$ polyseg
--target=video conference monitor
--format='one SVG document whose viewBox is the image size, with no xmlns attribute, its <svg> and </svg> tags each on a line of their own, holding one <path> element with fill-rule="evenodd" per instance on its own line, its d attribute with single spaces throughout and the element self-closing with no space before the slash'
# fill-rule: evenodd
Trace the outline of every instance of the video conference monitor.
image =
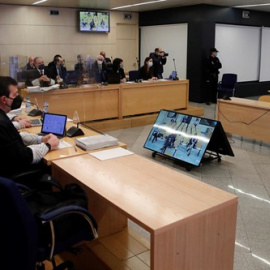
<svg viewBox="0 0 270 270">
<path fill-rule="evenodd" d="M 106 33 L 110 32 L 110 16 L 109 12 L 97 11 L 79 11 L 79 31 L 84 32 L 101 32 Z"/>
<path fill-rule="evenodd" d="M 172 158 L 195 166 L 199 166 L 206 151 L 209 150 L 218 152 L 220 143 L 218 142 L 212 145 L 212 150 L 208 146 L 214 134 L 221 133 L 223 132 L 225 137 L 221 137 L 225 142 L 223 142 L 223 154 L 228 155 L 233 155 L 233 153 L 229 143 L 220 123 L 217 121 L 199 117 L 166 110 L 161 110 L 152 128 L 144 145 L 145 148 Z"/>
</svg>

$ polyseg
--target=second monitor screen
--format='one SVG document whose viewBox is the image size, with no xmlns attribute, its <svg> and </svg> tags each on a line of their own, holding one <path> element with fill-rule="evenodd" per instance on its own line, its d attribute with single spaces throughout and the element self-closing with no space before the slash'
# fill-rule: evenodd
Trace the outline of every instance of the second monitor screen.
<svg viewBox="0 0 270 270">
<path fill-rule="evenodd" d="M 199 166 L 206 150 L 208 144 L 216 126 L 217 122 L 213 120 L 178 113 L 173 111 L 161 110 L 151 131 L 150 132 L 144 147 L 151 150 L 171 157 L 196 166 Z"/>
</svg>

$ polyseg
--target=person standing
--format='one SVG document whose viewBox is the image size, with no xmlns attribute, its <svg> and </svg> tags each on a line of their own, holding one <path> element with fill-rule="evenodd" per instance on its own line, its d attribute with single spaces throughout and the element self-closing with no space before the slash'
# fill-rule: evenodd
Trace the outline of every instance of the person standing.
<svg viewBox="0 0 270 270">
<path fill-rule="evenodd" d="M 165 53 L 161 48 L 157 48 L 156 47 L 155 52 L 150 53 L 149 57 L 153 59 L 153 65 L 154 73 L 154 77 L 158 77 L 156 78 L 161 79 L 163 78 L 162 74 L 164 70 L 163 65 L 165 65 L 167 60 Z"/>
<path fill-rule="evenodd" d="M 212 103 L 216 103 L 217 96 L 218 76 L 220 72 L 219 71 L 222 67 L 222 65 L 218 57 L 217 58 L 218 50 L 215 48 L 211 48 L 210 51 L 210 55 L 206 62 L 206 70 L 205 74 L 206 78 L 206 104 L 209 105 Z"/>
</svg>

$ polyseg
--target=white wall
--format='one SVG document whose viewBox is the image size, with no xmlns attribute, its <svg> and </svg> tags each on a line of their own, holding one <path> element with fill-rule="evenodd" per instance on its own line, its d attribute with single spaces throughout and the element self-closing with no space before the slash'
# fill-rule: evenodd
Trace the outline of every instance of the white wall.
<svg viewBox="0 0 270 270">
<path fill-rule="evenodd" d="M 68 69 L 71 69 L 76 61 L 76 57 L 79 53 L 96 57 L 101 50 L 105 50 L 108 57 L 118 57 L 123 58 L 125 66 L 125 71 L 133 69 L 136 64 L 136 57 L 138 57 L 138 13 L 132 13 L 132 20 L 124 20 L 124 13 L 120 12 L 110 12 L 110 33 L 106 34 L 102 33 L 80 33 L 78 30 L 78 10 L 69 8 L 57 8 L 59 11 L 59 16 L 51 16 L 49 11 L 56 8 L 29 6 L 5 5 L 0 5 L 0 50 L 1 64 L 0 75 L 8 75 L 8 60 L 10 56 L 18 56 L 22 63 L 19 64 L 24 65 L 27 57 L 31 55 L 36 56 L 42 56 L 46 63 L 50 62 L 55 54 L 61 54 L 65 59 L 68 64 Z"/>
<path fill-rule="evenodd" d="M 270 81 L 270 28 L 264 27 L 262 27 L 262 33 L 261 52 L 260 71 L 260 76 L 259 80 L 262 81 Z"/>
<path fill-rule="evenodd" d="M 261 31 L 260 27 L 241 26 L 233 25 L 227 25 L 217 24 L 216 28 L 215 47 L 220 51 L 218 56 L 223 66 L 221 70 L 220 79 L 223 73 L 234 73 L 238 75 L 238 82 L 249 81 L 255 81 L 259 79 L 259 74 Z"/>
<path fill-rule="evenodd" d="M 165 67 L 164 65 L 164 70 L 163 77 L 168 78 L 171 73 L 174 69 L 173 59 L 175 59 L 177 72 L 178 72 L 178 77 L 185 79 L 186 77 L 187 55 L 187 34 L 188 24 L 173 24 L 171 25 L 167 25 L 149 26 L 141 27 L 141 50 L 140 57 L 141 65 L 143 65 L 145 57 L 148 57 L 150 52 L 154 52 L 155 47 L 161 47 L 164 51 L 169 53 Z"/>
</svg>

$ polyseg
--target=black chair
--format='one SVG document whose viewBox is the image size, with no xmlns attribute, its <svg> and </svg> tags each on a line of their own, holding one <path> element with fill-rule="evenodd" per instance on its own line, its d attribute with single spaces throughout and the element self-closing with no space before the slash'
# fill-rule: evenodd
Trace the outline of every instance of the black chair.
<svg viewBox="0 0 270 270">
<path fill-rule="evenodd" d="M 229 97 L 231 97 L 235 95 L 235 90 L 237 82 L 237 75 L 235 74 L 231 74 L 227 73 L 229 74 L 223 74 L 221 82 L 219 82 L 217 92 L 218 98 L 223 98 L 224 96 Z"/>
<path fill-rule="evenodd" d="M 129 71 L 129 81 L 135 81 L 139 79 L 139 71 L 137 70 L 131 70 L 133 71 Z"/>
<path fill-rule="evenodd" d="M 26 191 L 28 188 L 21 185 L 17 185 L 11 180 L 0 177 L 0 223 L 1 234 L 0 238 L 2 247 L 0 255 L 1 261 L 1 269 L 10 270 L 18 269 L 23 270 L 45 269 L 43 261 L 47 259 L 52 261 L 53 266 L 55 270 L 74 269 L 71 262 L 65 262 L 57 266 L 52 256 L 84 240 L 94 240 L 97 236 L 97 225 L 94 219 L 91 215 L 85 208 L 75 205 L 69 205 L 58 208 L 56 207 L 50 211 L 43 213 L 38 216 L 33 215 L 25 199 L 18 189 Z M 74 229 L 73 225 L 78 223 L 81 218 L 88 225 Z M 44 236 L 51 242 L 44 244 L 41 240 Z M 55 222 L 61 225 L 61 218 L 63 227 L 61 228 L 55 226 Z M 61 236 L 59 238 L 58 234 L 62 229 L 66 232 L 63 238 L 63 232 L 60 232 Z M 70 219 L 76 221 L 72 225 L 68 224 Z M 48 228 L 51 235 L 48 237 Z M 41 221 L 38 224 L 37 220 Z"/>
</svg>

